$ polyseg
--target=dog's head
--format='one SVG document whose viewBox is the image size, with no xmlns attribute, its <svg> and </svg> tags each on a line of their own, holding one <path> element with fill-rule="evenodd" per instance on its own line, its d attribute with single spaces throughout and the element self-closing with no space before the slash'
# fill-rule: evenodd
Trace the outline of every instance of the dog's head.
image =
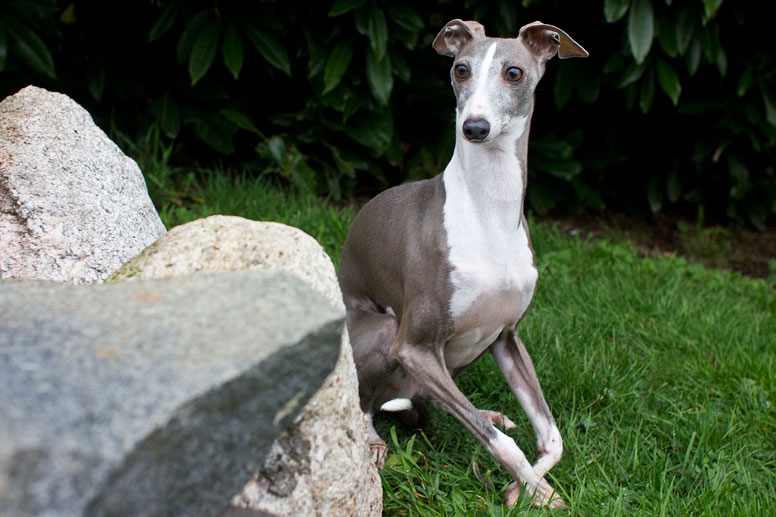
<svg viewBox="0 0 776 517">
<path fill-rule="evenodd" d="M 451 72 L 451 80 L 457 101 L 456 130 L 467 140 L 473 142 L 484 142 L 492 140 L 505 133 L 520 134 L 525 130 L 532 111 L 533 93 L 544 72 L 545 62 L 558 54 L 559 58 L 578 57 L 587 57 L 588 53 L 561 29 L 537 21 L 522 27 L 517 38 L 495 38 L 487 37 L 483 26 L 478 22 L 455 19 L 449 22 L 440 30 L 433 43 L 434 49 L 440 54 L 455 57 Z"/>
</svg>

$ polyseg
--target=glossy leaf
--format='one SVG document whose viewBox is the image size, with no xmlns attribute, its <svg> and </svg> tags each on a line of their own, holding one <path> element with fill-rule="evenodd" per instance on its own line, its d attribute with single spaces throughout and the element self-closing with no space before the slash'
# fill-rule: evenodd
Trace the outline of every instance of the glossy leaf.
<svg viewBox="0 0 776 517">
<path fill-rule="evenodd" d="M 224 117 L 217 113 L 211 113 L 203 112 L 196 114 L 193 118 L 195 135 L 205 143 L 217 151 L 224 154 L 230 154 L 234 152 L 234 148 L 233 137 L 237 129 L 236 126 Z"/>
<path fill-rule="evenodd" d="M 618 83 L 618 88 L 623 88 L 631 84 L 640 79 L 643 75 L 646 68 L 645 64 L 637 64 L 632 62 L 624 72 L 622 77 Z"/>
<path fill-rule="evenodd" d="M 642 64 L 649 53 L 654 35 L 654 15 L 651 0 L 633 0 L 629 13 L 628 20 L 628 38 L 632 55 L 638 64 Z"/>
<path fill-rule="evenodd" d="M 393 77 L 390 58 L 386 56 L 379 62 L 374 52 L 368 51 L 366 59 L 366 74 L 370 89 L 373 95 L 381 105 L 387 105 L 393 86 Z"/>
<path fill-rule="evenodd" d="M 65 25 L 69 25 L 75 23 L 77 19 L 75 12 L 75 3 L 71 2 L 61 13 L 59 17 L 59 21 Z"/>
<path fill-rule="evenodd" d="M 682 189 L 677 167 L 674 167 L 669 174 L 666 184 L 666 189 L 669 201 L 672 203 L 677 203 L 681 197 Z"/>
<path fill-rule="evenodd" d="M 542 154 L 534 154 L 531 158 L 531 162 L 532 166 L 540 170 L 545 171 L 554 176 L 563 180 L 570 181 L 576 176 L 581 173 L 583 169 L 581 163 L 575 160 L 559 159 L 546 156 Z"/>
<path fill-rule="evenodd" d="M 529 184 L 527 192 L 526 199 L 532 210 L 539 214 L 544 214 L 555 208 L 558 204 L 558 193 L 546 187 L 540 183 L 534 182 Z"/>
<path fill-rule="evenodd" d="M 328 14 L 331 17 L 335 17 L 346 13 L 354 9 L 360 8 L 362 6 L 366 3 L 366 0 L 337 0 L 332 6 Z"/>
<path fill-rule="evenodd" d="M 278 164 L 282 165 L 284 161 L 284 157 L 286 152 L 286 146 L 284 140 L 278 136 L 274 136 L 270 138 L 268 144 L 268 148 L 270 153 L 272 157 Z"/>
<path fill-rule="evenodd" d="M 348 119 L 358 112 L 359 110 L 368 106 L 369 100 L 363 96 L 349 96 L 346 100 L 344 109 L 342 113 L 342 122 L 347 123 Z"/>
<path fill-rule="evenodd" d="M 658 40 L 663 51 L 670 57 L 678 57 L 679 52 L 677 37 L 677 31 L 674 23 L 669 24 L 663 24 L 658 33 Z"/>
<path fill-rule="evenodd" d="M 727 56 L 723 48 L 719 46 L 716 53 L 715 58 L 715 63 L 722 77 L 726 76 L 728 64 Z"/>
<path fill-rule="evenodd" d="M 337 44 L 331 52 L 326 62 L 324 74 L 324 80 L 323 95 L 334 89 L 339 83 L 347 70 L 353 55 L 354 49 L 351 40 L 346 40 Z"/>
<path fill-rule="evenodd" d="M 198 35 L 195 41 L 189 58 L 188 69 L 191 80 L 191 84 L 194 85 L 204 76 L 212 65 L 218 49 L 220 34 L 220 25 L 214 20 L 209 20 Z"/>
<path fill-rule="evenodd" d="M 317 44 L 309 28 L 305 28 L 304 31 L 307 51 L 309 55 L 307 77 L 311 79 L 324 72 L 325 65 L 327 60 L 327 56 L 328 50 Z"/>
<path fill-rule="evenodd" d="M 700 43 L 695 39 L 690 45 L 687 53 L 685 56 L 685 60 L 688 68 L 688 72 L 690 76 L 694 76 L 699 67 L 701 56 L 701 48 Z"/>
<path fill-rule="evenodd" d="M 237 28 L 234 22 L 230 23 L 225 32 L 221 48 L 223 61 L 235 80 L 238 78 L 243 66 L 244 60 L 244 51 L 242 41 Z"/>
<path fill-rule="evenodd" d="M 295 157 L 299 156 L 302 159 L 295 159 L 289 175 L 292 184 L 299 192 L 304 193 L 314 192 L 316 184 L 316 171 L 311 168 L 307 163 L 306 157 L 300 153 L 296 147 L 291 147 Z M 336 190 L 333 194 L 336 199 L 341 195 Z"/>
<path fill-rule="evenodd" d="M 168 32 L 172 26 L 178 13 L 178 6 L 177 2 L 171 1 L 164 9 L 159 17 L 150 29 L 147 42 L 150 43 L 158 39 Z"/>
<path fill-rule="evenodd" d="M 704 25 L 709 21 L 716 16 L 717 12 L 721 6 L 723 0 L 702 0 L 704 7 Z"/>
<path fill-rule="evenodd" d="M 745 95 L 749 89 L 753 81 L 753 68 L 750 66 L 745 69 L 740 78 L 736 92 L 739 97 L 741 97 Z"/>
<path fill-rule="evenodd" d="M 686 7 L 680 11 L 676 17 L 674 23 L 670 24 L 674 29 L 676 33 L 676 44 L 677 50 L 680 55 L 685 55 L 692 39 L 695 28 L 695 21 L 692 10 Z"/>
<path fill-rule="evenodd" d="M 353 96 L 353 91 L 348 88 L 336 88 L 321 98 L 321 105 L 332 108 L 339 112 L 343 112 L 346 106 L 348 99 Z M 367 96 L 369 94 L 361 94 Z"/>
<path fill-rule="evenodd" d="M 24 24 L 19 23 L 6 26 L 11 39 L 12 47 L 15 52 L 24 63 L 38 73 L 46 76 L 52 79 L 56 77 L 53 58 L 47 46 L 39 36 Z"/>
<path fill-rule="evenodd" d="M 737 156 L 730 152 L 727 153 L 728 163 L 728 167 L 730 176 L 733 181 L 733 185 L 730 194 L 732 198 L 740 200 L 744 198 L 751 184 L 749 177 L 749 172 L 746 166 Z"/>
<path fill-rule="evenodd" d="M 547 139 L 543 140 L 539 139 L 531 139 L 530 151 L 539 153 L 546 157 L 567 160 L 573 156 L 574 149 L 566 140 L 560 139 Z"/>
<path fill-rule="evenodd" d="M 152 107 L 156 115 L 158 123 L 165 135 L 172 139 L 178 136 L 181 124 L 181 115 L 180 110 L 176 101 L 168 91 L 154 102 Z"/>
<path fill-rule="evenodd" d="M 607 23 L 614 23 L 620 20 L 627 12 L 630 4 L 630 0 L 605 0 L 603 5 L 605 20 L 606 18 Z"/>
<path fill-rule="evenodd" d="M 291 76 L 290 60 L 287 52 L 284 46 L 282 46 L 278 40 L 248 24 L 245 24 L 245 33 L 262 56 L 269 64 L 285 73 L 286 75 Z"/>
<path fill-rule="evenodd" d="M 231 109 L 222 109 L 218 112 L 238 127 L 256 134 L 263 136 L 262 132 L 258 129 L 250 118 L 242 112 Z"/>
<path fill-rule="evenodd" d="M 403 2 L 394 0 L 386 3 L 385 6 L 389 19 L 406 30 L 415 32 L 421 31 L 426 27 L 421 17 L 410 6 Z"/>
<path fill-rule="evenodd" d="M 579 177 L 574 177 L 571 183 L 578 198 L 585 203 L 600 210 L 606 207 L 604 200 L 601 195 L 596 189 L 585 182 L 581 181 Z"/>
<path fill-rule="evenodd" d="M 405 58 L 399 52 L 391 51 L 389 52 L 393 74 L 405 84 L 410 82 L 411 76 L 411 69 Z"/>
<path fill-rule="evenodd" d="M 420 40 L 420 36 L 423 34 L 420 30 L 416 32 L 411 32 L 405 35 L 401 38 L 401 42 L 407 50 L 411 50 L 411 51 L 416 49 Z"/>
<path fill-rule="evenodd" d="M 663 192 L 661 182 L 659 176 L 654 175 L 649 178 L 647 192 L 647 196 L 650 209 L 653 213 L 657 213 L 662 210 L 663 198 Z"/>
<path fill-rule="evenodd" d="M 381 61 L 385 57 L 387 48 L 388 36 L 387 24 L 385 16 L 382 10 L 376 4 L 373 4 L 369 14 L 367 30 L 371 48 L 377 61 Z"/>
<path fill-rule="evenodd" d="M 575 90 L 575 84 L 573 74 L 574 67 L 570 60 L 559 63 L 556 74 L 553 90 L 555 103 L 557 108 L 561 108 L 569 102 Z"/>
<path fill-rule="evenodd" d="M 368 37 L 368 32 L 369 16 L 372 10 L 364 8 L 356 11 L 355 16 L 355 26 L 358 33 Z"/>
<path fill-rule="evenodd" d="M 718 36 L 717 31 L 712 27 L 708 27 L 699 33 L 699 41 L 705 57 L 708 62 L 716 66 L 721 76 L 725 77 L 727 70 L 727 58 Z"/>
<path fill-rule="evenodd" d="M 762 95 L 766 113 L 766 119 L 768 123 L 773 126 L 776 126 L 776 102 L 774 102 L 773 97 L 769 95 L 765 88 L 762 86 Z"/>
<path fill-rule="evenodd" d="M 711 64 L 716 65 L 721 75 L 724 76 L 727 70 L 727 59 L 716 31 L 711 27 L 707 27 L 698 33 L 698 41 L 706 61 Z"/>
<path fill-rule="evenodd" d="M 204 27 L 208 22 L 211 16 L 211 11 L 206 9 L 199 12 L 192 18 L 183 31 L 179 39 L 177 47 L 177 59 L 179 64 L 185 63 L 189 58 L 195 43 Z"/>
<path fill-rule="evenodd" d="M 675 70 L 667 63 L 661 59 L 658 59 L 656 65 L 658 80 L 662 88 L 669 97 L 674 105 L 675 107 L 678 103 L 678 100 L 682 90 L 678 76 Z"/>
<path fill-rule="evenodd" d="M 347 124 L 344 128 L 345 133 L 351 138 L 360 144 L 370 149 L 373 155 L 379 156 L 386 150 L 390 142 L 393 131 L 393 122 L 391 112 L 387 110 L 383 113 L 360 114 L 354 117 L 352 123 Z"/>
<path fill-rule="evenodd" d="M 355 178 L 356 170 L 352 163 L 347 160 L 343 158 L 342 154 L 338 148 L 329 145 L 328 148 L 330 149 L 332 157 L 339 171 L 344 175 L 351 178 Z"/>
</svg>

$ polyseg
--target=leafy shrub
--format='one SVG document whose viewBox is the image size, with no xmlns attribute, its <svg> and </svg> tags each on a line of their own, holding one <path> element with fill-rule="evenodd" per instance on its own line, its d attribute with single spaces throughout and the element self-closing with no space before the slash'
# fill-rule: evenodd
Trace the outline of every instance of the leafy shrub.
<svg viewBox="0 0 776 517">
<path fill-rule="evenodd" d="M 479 19 L 491 35 L 514 36 L 522 24 L 538 19 L 563 27 L 592 54 L 589 59 L 550 62 L 537 94 L 529 162 L 529 205 L 536 211 L 598 207 L 693 210 L 763 226 L 776 212 L 774 56 L 768 49 L 766 21 L 755 5 L 714 0 L 605 0 L 596 4 L 567 2 L 444 0 L 419 4 L 408 0 L 354 0 L 267 2 L 157 0 L 146 2 L 10 0 L 0 5 L 0 93 L 6 95 L 31 82 L 67 93 L 90 110 L 104 128 L 112 123 L 139 138 L 157 133 L 171 162 L 211 164 L 226 158 L 250 172 L 281 177 L 297 188 L 338 197 L 369 192 L 403 181 L 428 177 L 442 170 L 452 151 L 453 98 L 448 75 L 450 61 L 431 50 L 430 42 L 447 19 Z"/>
</svg>

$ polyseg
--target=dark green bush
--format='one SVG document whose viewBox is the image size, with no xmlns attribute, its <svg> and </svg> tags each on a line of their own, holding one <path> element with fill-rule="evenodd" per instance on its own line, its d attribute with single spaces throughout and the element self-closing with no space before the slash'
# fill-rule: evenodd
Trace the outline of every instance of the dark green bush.
<svg viewBox="0 0 776 517">
<path fill-rule="evenodd" d="M 338 0 L 329 2 L 162 1 L 93 1 L 9 0 L 0 5 L 0 94 L 5 96 L 30 83 L 67 93 L 90 110 L 103 127 L 115 126 L 141 140 L 147 135 L 162 135 L 163 143 L 152 142 L 171 163 L 228 164 L 254 173 L 280 176 L 296 187 L 338 197 L 373 191 L 403 181 L 440 173 L 452 151 L 453 98 L 447 75 L 451 61 L 430 49 L 431 40 L 446 21 L 456 17 L 481 20 L 490 35 L 514 36 L 522 25 L 537 19 L 563 27 L 592 54 L 587 60 L 552 61 L 537 94 L 531 144 L 529 202 L 534 211 L 596 207 L 694 210 L 762 226 L 776 213 L 774 53 L 770 52 L 765 18 L 756 5 L 715 0 L 606 0 L 599 3 L 479 1 Z"/>
</svg>

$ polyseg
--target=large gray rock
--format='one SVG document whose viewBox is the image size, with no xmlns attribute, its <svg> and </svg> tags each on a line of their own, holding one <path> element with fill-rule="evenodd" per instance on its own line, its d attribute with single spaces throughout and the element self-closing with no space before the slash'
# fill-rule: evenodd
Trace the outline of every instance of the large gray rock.
<svg viewBox="0 0 776 517">
<path fill-rule="evenodd" d="M 127 261 L 157 239 L 165 229 L 150 200 L 142 174 L 135 162 L 126 156 L 93 122 L 88 112 L 66 96 L 30 86 L 0 102 L 0 278 L 41 279 L 75 283 L 101 282 Z"/>
<path fill-rule="evenodd" d="M 225 274 L 203 273 L 186 277 L 78 287 L 47 282 L 2 281 L 0 289 L 0 514 L 11 516 L 165 516 L 216 516 L 258 469 L 273 440 L 294 421 L 301 408 L 331 370 L 338 357 L 344 311 L 333 309 L 322 297 L 288 273 L 275 271 L 245 271 Z"/>
<path fill-rule="evenodd" d="M 276 515 L 359 516 L 374 516 L 382 514 L 382 491 L 379 476 L 369 454 L 366 421 L 359 405 L 357 378 L 347 331 L 343 326 L 341 351 L 335 369 L 303 409 L 301 419 L 276 441 L 266 462 L 262 465 L 254 479 L 233 500 L 234 505 L 262 510 Z M 345 311 L 333 264 L 316 240 L 300 230 L 279 223 L 250 221 L 239 217 L 213 216 L 171 229 L 168 233 L 117 272 L 112 280 L 143 277 L 157 278 L 189 274 L 195 271 L 226 271 L 274 268 L 290 271 L 320 292 L 337 310 Z"/>
</svg>

